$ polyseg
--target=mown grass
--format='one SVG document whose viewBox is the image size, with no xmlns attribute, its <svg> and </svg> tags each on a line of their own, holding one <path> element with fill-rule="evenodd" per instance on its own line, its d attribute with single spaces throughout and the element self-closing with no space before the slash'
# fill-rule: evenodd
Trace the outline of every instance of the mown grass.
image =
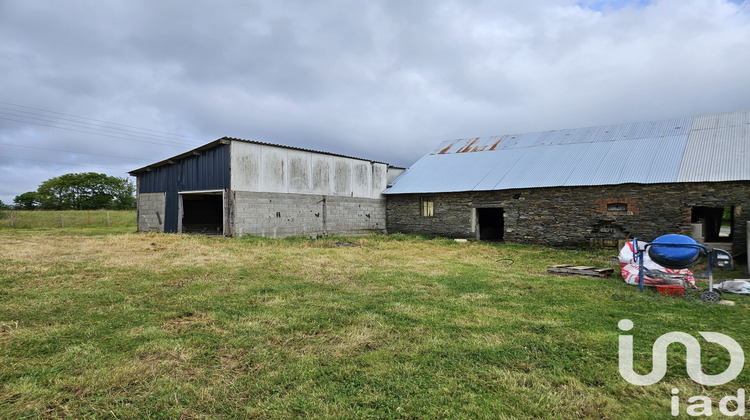
<svg viewBox="0 0 750 420">
<path fill-rule="evenodd" d="M 0 417 L 209 418 L 213 417 L 258 418 L 669 418 L 671 388 L 680 388 L 683 410 L 690 395 L 709 395 L 715 402 L 749 383 L 748 368 L 730 384 L 704 389 L 687 378 L 681 346 L 671 346 L 669 373 L 660 384 L 647 387 L 631 386 L 618 376 L 618 320 L 625 318 L 635 321 L 636 365 L 643 374 L 651 368 L 651 345 L 659 335 L 681 330 L 697 337 L 697 331 L 717 331 L 735 338 L 746 351 L 750 348 L 750 298 L 731 295 L 737 306 L 708 305 L 691 298 L 677 299 L 625 285 L 618 277 L 600 279 L 548 276 L 547 265 L 565 263 L 615 267 L 615 251 L 589 252 L 507 244 L 461 243 L 400 235 L 314 240 L 210 237 L 154 234 L 78 235 L 49 231 L 26 233 L 1 231 L 0 242 Z M 703 364 L 709 373 L 720 373 L 729 363 L 723 348 L 703 342 Z M 722 276 L 744 277 L 739 271 Z"/>
<path fill-rule="evenodd" d="M 98 210 L 78 211 L 74 210 L 58 211 L 38 211 L 0 210 L 0 231 L 8 229 L 34 230 L 45 229 L 61 229 L 65 232 L 73 234 L 80 233 L 83 228 L 92 233 L 98 232 L 117 233 L 134 232 L 136 228 L 136 210 Z"/>
</svg>

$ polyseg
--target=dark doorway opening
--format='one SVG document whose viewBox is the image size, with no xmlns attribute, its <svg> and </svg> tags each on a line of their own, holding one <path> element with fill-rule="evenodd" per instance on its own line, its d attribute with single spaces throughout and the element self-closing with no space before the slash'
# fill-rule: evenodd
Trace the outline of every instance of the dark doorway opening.
<svg viewBox="0 0 750 420">
<path fill-rule="evenodd" d="M 182 223 L 182 233 L 218 234 L 217 235 L 223 234 L 223 218 L 224 220 L 223 195 L 219 191 L 218 193 L 198 194 L 181 194 L 183 212 Z"/>
<path fill-rule="evenodd" d="M 709 207 L 697 206 L 692 208 L 691 219 L 691 223 L 702 223 L 702 232 L 705 242 L 728 242 L 732 240 L 733 232 L 732 232 L 734 209 L 732 206 L 718 207 Z"/>
<path fill-rule="evenodd" d="M 504 232 L 504 213 L 503 208 L 476 208 L 479 237 L 480 240 L 498 241 L 503 240 Z"/>
</svg>

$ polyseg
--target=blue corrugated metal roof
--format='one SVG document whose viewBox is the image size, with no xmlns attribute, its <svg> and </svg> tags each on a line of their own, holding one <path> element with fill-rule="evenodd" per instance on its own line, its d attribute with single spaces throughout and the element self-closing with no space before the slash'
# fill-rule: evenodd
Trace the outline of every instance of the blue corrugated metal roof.
<svg viewBox="0 0 750 420">
<path fill-rule="evenodd" d="M 385 193 L 392 194 L 479 191 L 566 186 L 609 185 L 628 183 L 650 184 L 655 183 L 750 180 L 750 110 L 718 114 L 710 114 L 678 119 L 530 133 L 445 141 L 394 180 Z"/>
</svg>

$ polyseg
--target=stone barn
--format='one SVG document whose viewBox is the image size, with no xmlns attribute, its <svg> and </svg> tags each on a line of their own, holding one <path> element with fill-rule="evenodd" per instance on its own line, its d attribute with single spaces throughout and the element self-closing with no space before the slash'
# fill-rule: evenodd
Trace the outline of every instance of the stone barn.
<svg viewBox="0 0 750 420">
<path fill-rule="evenodd" d="M 733 248 L 735 256 L 746 251 L 746 221 L 750 220 L 750 110 L 668 120 L 448 141 L 441 144 L 400 175 L 387 189 L 387 231 L 448 237 L 557 245 L 615 245 L 619 239 L 635 237 L 651 240 L 663 234 L 677 233 L 698 235 L 701 242 L 724 242 L 721 248 Z"/>
<path fill-rule="evenodd" d="M 178 233 L 194 233 L 277 237 L 340 234 L 352 235 L 386 231 L 385 198 L 382 194 L 388 183 L 403 170 L 384 163 L 329 153 L 225 137 L 177 156 L 130 172 L 136 179 L 137 192 L 138 230 Z"/>
</svg>

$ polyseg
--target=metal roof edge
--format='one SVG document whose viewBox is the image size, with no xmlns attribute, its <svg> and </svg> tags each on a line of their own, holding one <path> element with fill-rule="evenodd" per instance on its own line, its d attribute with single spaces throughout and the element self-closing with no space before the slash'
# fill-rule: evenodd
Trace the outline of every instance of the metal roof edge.
<svg viewBox="0 0 750 420">
<path fill-rule="evenodd" d="M 227 137 L 222 137 L 222 138 L 215 140 L 181 154 L 174 156 L 128 172 L 129 175 L 134 176 L 137 174 L 150 171 L 156 168 L 169 164 L 174 163 L 174 161 L 183 159 L 197 154 L 202 151 L 210 149 L 220 144 L 228 144 L 230 139 Z"/>
<path fill-rule="evenodd" d="M 563 188 L 597 187 L 604 186 L 636 185 L 685 184 L 713 183 L 726 182 L 750 182 L 750 179 L 733 179 L 729 180 L 700 180 L 678 181 L 670 182 L 666 181 L 652 182 L 634 182 L 612 183 L 588 184 L 566 185 L 527 187 L 520 187 L 493 189 L 469 190 L 435 191 L 422 191 L 416 192 L 412 191 L 396 192 L 389 192 L 387 188 L 382 194 L 387 195 L 418 195 L 441 194 L 466 193 L 487 192 L 523 190 L 540 189 Z"/>
<path fill-rule="evenodd" d="M 258 145 L 275 147 L 292 150 L 302 151 L 332 156 L 358 160 L 373 163 L 383 164 L 390 168 L 401 169 L 407 169 L 400 167 L 391 165 L 385 162 L 378 161 L 340 154 L 284 145 L 237 138 L 225 136 L 201 146 L 190 150 L 186 152 L 128 172 L 132 176 L 143 172 L 147 172 L 154 169 L 194 155 L 202 151 L 215 147 L 220 144 L 228 144 L 232 141 L 236 141 L 254 144 Z"/>
<path fill-rule="evenodd" d="M 233 141 L 237 141 L 254 144 L 282 148 L 292 150 L 302 151 L 333 156 L 364 161 L 367 161 L 371 163 L 377 163 L 386 165 L 390 167 L 394 167 L 389 164 L 385 162 L 378 161 L 352 156 L 317 150 L 285 145 L 271 143 L 252 140 L 243 139 L 231 137 L 222 137 L 225 139 Z"/>
</svg>

